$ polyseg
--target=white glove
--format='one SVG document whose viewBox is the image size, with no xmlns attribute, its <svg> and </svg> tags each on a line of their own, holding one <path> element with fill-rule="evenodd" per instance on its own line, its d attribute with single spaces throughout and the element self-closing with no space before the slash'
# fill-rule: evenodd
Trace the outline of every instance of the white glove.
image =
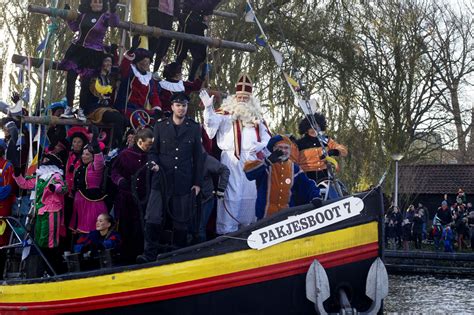
<svg viewBox="0 0 474 315">
<path fill-rule="evenodd" d="M 210 97 L 206 90 L 203 89 L 199 94 L 201 100 L 205 108 L 207 108 L 211 106 L 213 106 L 214 100 L 214 95 Z"/>
<path fill-rule="evenodd" d="M 252 148 L 250 149 L 250 153 L 252 154 L 256 154 L 264 149 L 267 146 L 264 143 L 260 142 L 254 142 L 254 144 Z"/>
</svg>

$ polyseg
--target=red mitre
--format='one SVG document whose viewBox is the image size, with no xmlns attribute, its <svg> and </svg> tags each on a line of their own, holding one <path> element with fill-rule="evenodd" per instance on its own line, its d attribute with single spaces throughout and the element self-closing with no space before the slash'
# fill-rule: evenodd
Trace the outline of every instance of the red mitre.
<svg viewBox="0 0 474 315">
<path fill-rule="evenodd" d="M 252 81 L 249 76 L 245 73 L 241 75 L 236 85 L 236 94 L 241 94 L 252 95 L 253 89 L 253 85 Z"/>
</svg>

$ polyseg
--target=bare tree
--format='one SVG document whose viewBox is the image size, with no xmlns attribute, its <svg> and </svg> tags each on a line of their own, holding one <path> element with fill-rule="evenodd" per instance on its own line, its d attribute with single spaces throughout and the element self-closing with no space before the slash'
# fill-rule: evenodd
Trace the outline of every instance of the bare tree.
<svg viewBox="0 0 474 315">
<path fill-rule="evenodd" d="M 464 13 L 462 9 L 456 10 L 451 7 L 447 4 L 438 4 L 434 13 L 429 16 L 430 21 L 427 31 L 429 35 L 427 42 L 428 55 L 432 64 L 436 71 L 435 77 L 442 82 L 441 90 L 446 89 L 447 92 L 441 102 L 444 109 L 453 119 L 456 130 L 456 137 L 458 150 L 459 154 L 457 158 L 459 163 L 462 163 L 473 160 L 472 156 L 468 152 L 474 150 L 473 127 L 473 123 L 472 116 L 474 115 L 473 108 L 464 106 L 461 102 L 460 97 L 463 86 L 467 86 L 469 77 L 474 71 L 474 21 L 471 14 Z"/>
</svg>

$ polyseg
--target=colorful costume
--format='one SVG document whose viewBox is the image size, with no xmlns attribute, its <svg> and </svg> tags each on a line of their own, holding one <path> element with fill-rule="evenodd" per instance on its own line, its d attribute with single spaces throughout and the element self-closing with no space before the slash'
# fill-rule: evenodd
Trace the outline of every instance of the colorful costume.
<svg viewBox="0 0 474 315">
<path fill-rule="evenodd" d="M 68 72 L 66 82 L 66 96 L 69 109 L 65 114 L 69 115 L 70 108 L 72 108 L 75 95 L 75 83 L 78 75 L 85 76 L 89 76 L 96 70 L 100 68 L 104 53 L 104 45 L 103 43 L 106 32 L 109 26 L 116 26 L 119 22 L 119 17 L 114 13 L 106 12 L 105 5 L 101 12 L 93 12 L 89 4 L 81 4 L 79 9 L 81 13 L 76 20 L 68 22 L 70 29 L 74 32 L 78 33 L 67 50 L 64 58 L 60 63 L 59 68 Z M 110 9 L 115 12 L 115 6 Z"/>
<path fill-rule="evenodd" d="M 316 181 L 319 181 L 327 176 L 327 171 L 325 161 L 320 159 L 323 154 L 321 144 L 317 137 L 313 137 L 306 134 L 297 141 L 299 152 L 298 164 L 308 177 Z M 333 150 L 338 150 L 340 156 L 347 156 L 347 148 L 343 145 L 339 144 L 335 141 L 327 136 L 323 136 L 324 140 L 322 144 L 326 147 L 326 151 Z"/>
<path fill-rule="evenodd" d="M 139 56 L 143 59 L 143 54 L 149 54 L 145 49 L 136 49 L 134 54 L 126 52 L 120 66 L 121 82 L 115 103 L 115 107 L 126 114 L 128 118 L 135 110 L 145 110 L 152 115 L 154 108 L 161 110 L 161 103 L 158 94 L 158 81 L 154 80 L 151 72 L 141 73 L 132 61 Z"/>
<path fill-rule="evenodd" d="M 142 219 L 139 211 L 142 211 L 136 203 L 132 193 L 132 176 L 137 175 L 135 191 L 137 192 L 139 200 L 146 200 L 146 170 L 141 168 L 147 163 L 147 153 L 142 150 L 135 144 L 133 147 L 123 150 L 118 156 L 112 167 L 112 172 L 111 176 L 112 180 L 118 187 L 118 193 L 114 201 L 114 213 L 118 226 L 118 230 L 123 237 L 123 244 L 122 257 L 124 261 L 129 261 L 134 263 L 137 256 L 143 252 L 143 227 L 141 221 Z M 139 174 L 135 173 L 141 170 Z"/>
<path fill-rule="evenodd" d="M 81 236 L 74 247 L 74 251 L 75 253 L 91 251 L 95 255 L 99 250 L 110 249 L 117 249 L 121 246 L 121 241 L 120 234 L 114 231 L 110 231 L 105 235 L 101 235 L 99 231 L 94 230 L 89 233 Z"/>
<path fill-rule="evenodd" d="M 103 43 L 105 35 L 109 26 L 116 26 L 119 22 L 119 17 L 115 13 L 101 12 L 89 12 L 80 14 L 76 20 L 68 22 L 68 27 L 74 32 L 78 34 L 66 52 L 65 56 L 59 67 L 64 70 L 73 70 L 82 75 L 92 72 L 100 68 L 104 50 L 104 45 Z"/>
<path fill-rule="evenodd" d="M 219 234 L 225 234 L 238 230 L 240 224 L 246 226 L 256 221 L 255 212 L 254 212 L 257 195 L 256 185 L 248 180 L 243 170 L 245 162 L 257 159 L 255 148 L 258 145 L 265 146 L 270 138 L 270 134 L 266 126 L 262 120 L 255 121 L 252 124 L 244 123 L 240 120 L 235 118 L 233 114 L 225 112 L 215 112 L 212 106 L 206 106 L 204 113 L 204 128 L 210 139 L 217 137 L 217 144 L 221 151 L 221 162 L 229 168 L 230 172 L 229 183 L 225 193 L 224 199 L 218 200 L 216 232 Z M 250 94 L 252 90 L 250 79 L 244 74 L 239 80 L 237 87 L 237 93 L 246 93 Z"/>
<path fill-rule="evenodd" d="M 314 181 L 310 180 L 295 163 L 290 160 L 274 163 L 267 160 L 255 160 L 246 162 L 244 170 L 246 175 L 249 180 L 256 181 L 258 194 L 255 208 L 257 218 L 260 219 L 268 216 L 284 208 L 310 203 L 315 198 L 320 197 L 319 190 Z M 268 148 L 271 152 L 274 145 L 280 141 L 287 141 L 291 147 L 291 140 L 285 137 L 279 135 L 272 138 L 268 144 Z"/>
<path fill-rule="evenodd" d="M 318 138 L 316 132 L 313 128 L 313 123 L 316 123 L 319 127 L 321 132 L 325 132 L 327 127 L 327 122 L 323 114 L 319 113 L 314 113 L 313 115 L 305 117 L 299 124 L 298 128 L 299 132 L 303 137 L 296 141 L 297 146 L 299 151 L 294 153 L 291 158 L 297 163 L 310 179 L 312 179 L 318 183 L 322 180 L 327 178 L 328 176 L 326 161 L 324 156 L 322 146 L 325 146 L 325 152 L 327 156 L 347 156 L 347 148 L 344 146 L 339 144 L 327 136 L 323 134 Z M 321 138 L 323 143 L 321 145 L 319 138 Z"/>
<path fill-rule="evenodd" d="M 95 230 L 95 226 L 96 220 L 99 214 L 108 212 L 106 205 L 104 200 L 106 196 L 102 191 L 101 186 L 103 178 L 103 173 L 105 165 L 103 154 L 101 152 L 94 155 L 94 160 L 90 163 L 86 165 L 82 164 L 75 172 L 74 179 L 74 192 L 75 190 L 74 200 L 73 213 L 70 225 L 70 229 L 83 233 L 89 233 L 89 231 Z"/>
<path fill-rule="evenodd" d="M 59 242 L 59 237 L 64 235 L 64 218 L 63 214 L 64 204 L 64 196 L 67 192 L 67 187 L 63 180 L 63 171 L 55 165 L 41 165 L 36 174 L 39 181 L 36 181 L 36 177 L 24 177 L 20 175 L 14 178 L 20 188 L 32 190 L 36 187 L 35 208 L 35 240 L 40 247 L 49 248 L 54 248 L 58 246 Z"/>
<path fill-rule="evenodd" d="M 12 211 L 12 207 L 15 201 L 15 190 L 16 186 L 15 182 L 13 178 L 13 168 L 12 164 L 2 157 L 0 157 L 0 216 L 10 216 Z M 0 246 L 8 245 L 10 233 L 9 228 L 6 227 L 6 222 L 0 219 Z M 4 145 L 6 149 L 6 145 L 3 140 L 1 140 Z"/>
</svg>

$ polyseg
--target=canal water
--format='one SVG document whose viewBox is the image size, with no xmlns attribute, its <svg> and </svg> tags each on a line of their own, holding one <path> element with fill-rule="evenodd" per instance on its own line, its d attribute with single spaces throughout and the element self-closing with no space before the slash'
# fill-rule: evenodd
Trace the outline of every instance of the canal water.
<svg viewBox="0 0 474 315">
<path fill-rule="evenodd" d="M 422 314 L 474 314 L 474 275 L 470 278 L 462 277 L 464 278 L 435 276 L 389 275 L 389 294 L 384 303 L 385 313 Z"/>
</svg>

